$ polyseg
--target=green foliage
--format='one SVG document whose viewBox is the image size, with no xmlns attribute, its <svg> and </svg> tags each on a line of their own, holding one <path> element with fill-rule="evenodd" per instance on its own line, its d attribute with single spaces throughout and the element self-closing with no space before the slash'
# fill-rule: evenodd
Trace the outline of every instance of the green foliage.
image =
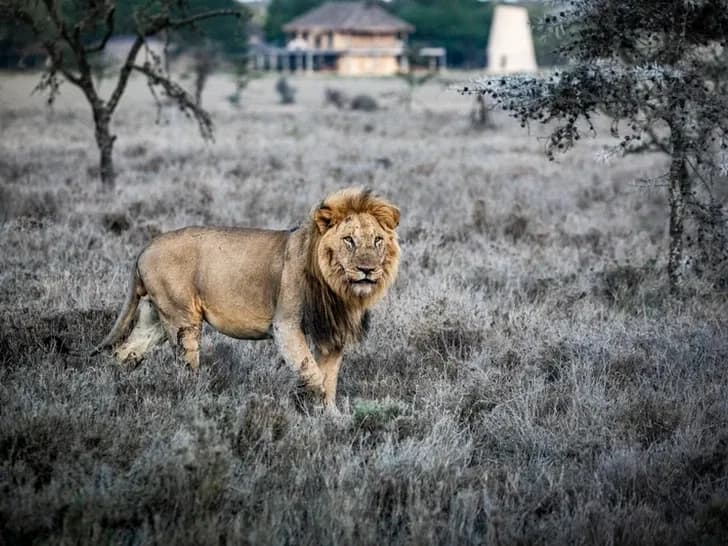
<svg viewBox="0 0 728 546">
<path fill-rule="evenodd" d="M 238 55 L 246 51 L 247 37 L 245 22 L 249 14 L 245 7 L 234 0 L 204 0 L 192 2 L 184 0 L 107 0 L 91 7 L 81 0 L 61 0 L 59 3 L 61 18 L 72 28 L 80 21 L 84 21 L 81 30 L 83 43 L 92 43 L 101 39 L 106 30 L 105 10 L 109 6 L 114 6 L 113 23 L 113 36 L 134 35 L 139 31 L 145 31 L 152 19 L 160 15 L 166 15 L 174 19 L 181 19 L 192 14 L 221 9 L 235 9 L 242 14 L 242 18 L 216 17 L 197 22 L 193 25 L 170 33 L 170 40 L 181 47 L 197 47 L 205 40 L 213 40 L 227 55 Z M 56 37 L 53 28 L 47 25 L 46 8 L 36 1 L 29 4 L 21 0 L 0 0 L 0 56 L 0 67 L 16 67 L 20 63 L 34 65 L 42 61 L 43 56 L 40 52 L 38 39 L 27 24 L 21 24 L 11 16 L 13 7 L 17 5 L 32 14 L 37 26 L 52 40 Z"/>
<path fill-rule="evenodd" d="M 396 0 L 391 5 L 391 11 L 417 28 L 409 40 L 414 46 L 434 45 L 447 48 L 447 61 L 449 65 L 468 68 L 481 67 L 485 64 L 486 47 L 494 8 L 490 4 L 474 0 Z"/>
<path fill-rule="evenodd" d="M 323 0 L 271 0 L 264 26 L 264 30 L 267 40 L 282 45 L 285 41 L 285 34 L 283 30 L 283 26 L 294 18 L 311 9 L 323 3 Z"/>
<path fill-rule="evenodd" d="M 403 413 L 403 408 L 399 403 L 389 400 L 380 401 L 368 400 L 363 400 L 354 404 L 352 411 L 352 427 L 357 430 L 372 432 L 385 429 L 393 420 Z"/>
</svg>

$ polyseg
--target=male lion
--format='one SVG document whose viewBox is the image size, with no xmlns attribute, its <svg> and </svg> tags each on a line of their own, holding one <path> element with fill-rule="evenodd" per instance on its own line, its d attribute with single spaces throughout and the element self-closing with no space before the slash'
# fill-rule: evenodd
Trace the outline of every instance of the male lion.
<svg viewBox="0 0 728 546">
<path fill-rule="evenodd" d="M 154 239 L 137 258 L 126 301 L 111 331 L 94 351 L 113 346 L 131 330 L 114 354 L 121 361 L 140 361 L 149 349 L 167 339 L 177 348 L 192 369 L 199 368 L 199 347 L 203 319 L 225 335 L 241 339 L 262 339 L 274 337 L 285 360 L 298 371 L 309 389 L 322 394 L 327 407 L 335 404 L 336 385 L 344 347 L 361 339 L 368 327 L 368 309 L 385 294 L 397 276 L 400 254 L 396 231 L 401 216 L 397 207 L 366 190 L 346 189 L 330 195 L 313 210 L 307 223 L 292 231 L 233 228 L 192 227 L 166 233 Z M 315 358 L 307 342 L 307 335 L 315 347 Z"/>
</svg>

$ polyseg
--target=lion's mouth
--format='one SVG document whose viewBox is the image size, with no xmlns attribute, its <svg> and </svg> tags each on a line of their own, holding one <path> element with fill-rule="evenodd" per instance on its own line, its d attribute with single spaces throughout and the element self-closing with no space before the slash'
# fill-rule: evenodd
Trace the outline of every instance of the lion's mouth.
<svg viewBox="0 0 728 546">
<path fill-rule="evenodd" d="M 360 285 L 364 285 L 368 284 L 373 285 L 377 283 L 378 282 L 374 279 L 366 278 L 362 278 L 362 279 L 350 281 L 354 284 Z"/>
</svg>

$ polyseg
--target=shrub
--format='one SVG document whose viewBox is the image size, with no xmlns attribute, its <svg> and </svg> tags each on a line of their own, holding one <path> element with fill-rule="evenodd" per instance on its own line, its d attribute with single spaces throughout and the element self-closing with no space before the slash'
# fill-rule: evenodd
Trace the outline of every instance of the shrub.
<svg viewBox="0 0 728 546">
<path fill-rule="evenodd" d="M 296 90 L 293 86 L 289 84 L 287 78 L 281 77 L 277 82 L 275 88 L 279 95 L 279 99 L 281 104 L 291 104 L 295 103 L 295 98 Z"/>
<path fill-rule="evenodd" d="M 362 400 L 353 405 L 352 412 L 352 426 L 357 430 L 372 432 L 385 429 L 391 422 L 403 412 L 402 406 L 398 403 L 390 400 L 386 400 L 381 402 L 368 400 Z"/>
<path fill-rule="evenodd" d="M 370 96 L 365 94 L 356 95 L 351 101 L 350 108 L 354 110 L 366 112 L 372 112 L 378 110 L 378 104 L 376 100 Z"/>
</svg>

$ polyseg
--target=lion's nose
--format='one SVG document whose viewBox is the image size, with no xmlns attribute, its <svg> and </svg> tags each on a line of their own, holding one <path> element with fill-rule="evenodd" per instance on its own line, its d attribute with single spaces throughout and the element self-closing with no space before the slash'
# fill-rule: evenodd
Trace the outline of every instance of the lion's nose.
<svg viewBox="0 0 728 546">
<path fill-rule="evenodd" d="M 359 266 L 358 265 L 358 270 L 366 275 L 370 274 L 371 273 L 375 270 L 375 267 Z"/>
</svg>

